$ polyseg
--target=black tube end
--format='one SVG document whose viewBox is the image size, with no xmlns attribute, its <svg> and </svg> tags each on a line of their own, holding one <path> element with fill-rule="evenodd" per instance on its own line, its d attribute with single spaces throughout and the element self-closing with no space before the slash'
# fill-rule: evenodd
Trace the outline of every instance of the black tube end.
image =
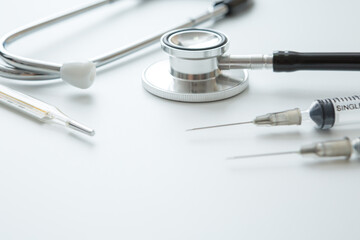
<svg viewBox="0 0 360 240">
<path fill-rule="evenodd" d="M 222 0 L 224 1 L 219 1 L 214 4 L 214 6 L 221 5 L 219 4 L 224 4 L 228 7 L 228 11 L 226 15 L 227 16 L 233 15 L 246 9 L 251 5 L 252 1 L 253 0 Z"/>
<path fill-rule="evenodd" d="M 274 72 L 290 72 L 298 70 L 299 61 L 300 55 L 298 52 L 290 51 L 278 51 L 273 53 L 273 68 Z"/>
<path fill-rule="evenodd" d="M 335 70 L 356 71 L 360 70 L 360 53 L 355 52 L 343 53 L 339 52 L 331 53 L 303 53 L 291 51 L 279 51 L 273 53 L 273 68 L 275 72 L 288 72 L 300 70 Z"/>
</svg>

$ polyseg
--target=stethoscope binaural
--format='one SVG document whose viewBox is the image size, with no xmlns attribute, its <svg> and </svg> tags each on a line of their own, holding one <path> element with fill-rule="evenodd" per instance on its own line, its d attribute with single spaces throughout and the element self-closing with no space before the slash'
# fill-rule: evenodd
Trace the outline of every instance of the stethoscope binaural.
<svg viewBox="0 0 360 240">
<path fill-rule="evenodd" d="M 7 51 L 6 46 L 12 43 L 17 39 L 37 30 L 55 23 L 91 10 L 109 3 L 112 3 L 118 0 L 100 0 L 93 3 L 82 6 L 39 21 L 17 29 L 5 35 L 0 41 L 0 58 L 5 62 L 4 66 L 0 64 L 0 77 L 22 80 L 29 80 L 33 81 L 40 80 L 47 80 L 60 78 L 64 81 L 76 87 L 85 89 L 91 86 L 94 80 L 97 68 L 138 51 L 158 41 L 164 33 L 158 34 L 144 40 L 122 48 L 116 49 L 110 52 L 83 62 L 71 62 L 62 64 L 40 61 L 19 56 Z M 250 0 L 223 0 L 215 3 L 211 9 L 200 15 L 172 29 L 176 29 L 195 26 L 210 20 L 217 20 L 223 17 L 232 15 L 247 6 Z"/>
<path fill-rule="evenodd" d="M 268 55 L 224 55 L 228 48 L 229 44 L 228 38 L 222 33 L 208 29 L 199 29 L 188 28 L 171 31 L 163 35 L 160 41 L 163 51 L 169 55 L 169 60 L 161 61 L 153 64 L 143 72 L 142 78 L 144 88 L 153 94 L 160 97 L 172 100 L 187 102 L 203 102 L 214 101 L 224 99 L 238 94 L 247 88 L 248 84 L 248 74 L 246 69 L 273 69 L 274 72 L 288 72 L 300 70 L 360 70 L 360 53 L 301 53 L 289 51 L 278 51 Z"/>
</svg>

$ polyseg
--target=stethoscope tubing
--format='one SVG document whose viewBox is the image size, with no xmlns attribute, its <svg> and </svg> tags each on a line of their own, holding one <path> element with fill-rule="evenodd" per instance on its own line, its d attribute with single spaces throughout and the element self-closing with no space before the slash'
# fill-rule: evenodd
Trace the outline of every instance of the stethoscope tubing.
<svg viewBox="0 0 360 240">
<path fill-rule="evenodd" d="M 280 51 L 276 51 L 272 54 L 266 55 L 226 55 L 218 57 L 218 66 L 220 70 L 243 69 L 271 69 L 275 72 L 290 72 L 303 70 L 350 71 L 360 71 L 360 53 L 356 52 L 310 52 Z"/>
<path fill-rule="evenodd" d="M 319 53 L 303 53 L 291 51 L 278 51 L 273 53 L 273 68 L 274 72 L 289 72 L 301 70 L 329 70 L 352 71 L 356 71 L 360 70 L 360 53 L 354 52 Z"/>
<path fill-rule="evenodd" d="M 88 4 L 82 6 L 56 15 L 25 26 L 15 30 L 5 35 L 0 41 L 0 58 L 10 66 L 6 66 L 0 67 L 0 76 L 8 78 L 24 80 L 45 80 L 60 78 L 60 71 L 62 64 L 40 61 L 19 56 L 10 52 L 6 48 L 6 46 L 18 39 L 28 34 L 66 19 L 80 14 L 112 2 L 117 1 L 118 0 L 103 0 Z M 248 0 L 227 0 L 216 3 L 213 8 L 205 13 L 182 24 L 172 29 L 192 27 L 213 19 L 217 20 L 234 12 L 241 6 L 247 4 Z M 121 58 L 138 51 L 158 41 L 165 32 L 163 32 L 139 42 L 125 47 L 120 48 L 89 60 L 95 64 L 97 68 Z"/>
<path fill-rule="evenodd" d="M 23 80 L 27 79 L 32 80 L 43 80 L 59 78 L 61 65 L 59 64 L 31 59 L 16 55 L 10 52 L 5 48 L 16 40 L 40 29 L 51 26 L 51 25 L 69 18 L 91 10 L 109 3 L 116 1 L 117 0 L 101 0 L 90 4 L 86 4 L 81 6 L 40 20 L 22 27 L 18 28 L 2 37 L 0 41 L 0 56 L 4 62 L 13 67 L 13 70 L 7 72 L 7 73 L 4 77 Z"/>
</svg>

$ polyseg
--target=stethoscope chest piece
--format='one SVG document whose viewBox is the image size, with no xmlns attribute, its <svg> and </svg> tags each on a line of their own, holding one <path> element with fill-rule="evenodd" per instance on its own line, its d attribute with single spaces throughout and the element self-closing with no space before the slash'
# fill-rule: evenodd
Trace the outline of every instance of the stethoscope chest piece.
<svg viewBox="0 0 360 240">
<path fill-rule="evenodd" d="M 205 102 L 221 100 L 234 96 L 245 90 L 248 86 L 248 74 L 246 70 L 229 70 L 223 71 L 218 68 L 218 57 L 222 56 L 228 48 L 228 39 L 224 34 L 207 29 L 180 29 L 165 34 L 161 39 L 161 44 L 162 48 L 169 56 L 169 60 L 161 61 L 153 64 L 143 72 L 142 79 L 144 88 L 151 93 L 162 98 L 178 101 L 187 102 Z"/>
</svg>

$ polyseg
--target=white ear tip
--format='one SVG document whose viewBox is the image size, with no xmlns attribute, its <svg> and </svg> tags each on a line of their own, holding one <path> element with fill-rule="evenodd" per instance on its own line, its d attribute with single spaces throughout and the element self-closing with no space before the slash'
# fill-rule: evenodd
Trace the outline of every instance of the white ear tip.
<svg viewBox="0 0 360 240">
<path fill-rule="evenodd" d="M 60 71 L 61 78 L 66 82 L 76 87 L 83 89 L 89 88 L 93 83 L 96 75 L 96 67 L 94 63 L 89 61 L 90 62 L 78 62 L 64 63 L 61 68 Z"/>
</svg>

